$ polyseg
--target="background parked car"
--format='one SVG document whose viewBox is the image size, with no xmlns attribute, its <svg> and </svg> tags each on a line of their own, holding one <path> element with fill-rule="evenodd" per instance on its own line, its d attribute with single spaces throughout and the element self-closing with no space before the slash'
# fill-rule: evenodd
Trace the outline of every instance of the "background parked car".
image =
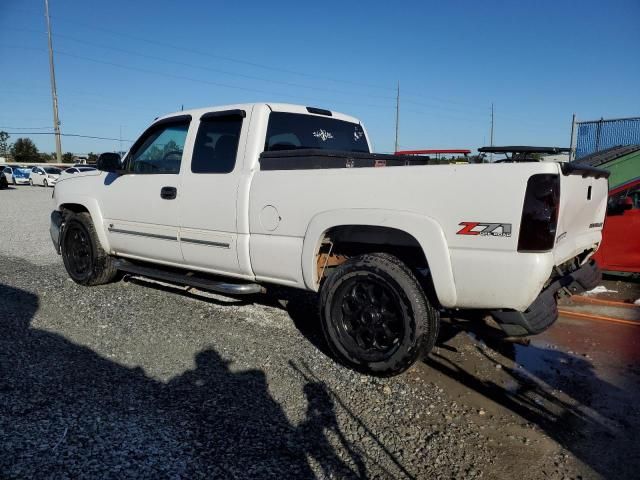
<svg viewBox="0 0 640 480">
<path fill-rule="evenodd" d="M 6 166 L 2 172 L 6 179 L 8 183 L 15 185 L 24 184 L 29 184 L 29 176 L 30 172 L 28 167 L 14 166 Z"/>
<path fill-rule="evenodd" d="M 4 189 L 8 188 L 8 183 L 6 178 L 3 172 L 0 171 L 0 189 Z"/>
<path fill-rule="evenodd" d="M 29 181 L 31 185 L 39 185 L 47 187 L 55 185 L 55 184 L 59 177 L 62 172 L 61 168 L 53 167 L 41 167 L 37 166 L 32 168 L 31 173 L 30 179 Z"/>
<path fill-rule="evenodd" d="M 81 172 L 92 171 L 98 170 L 94 167 L 82 166 L 76 166 L 65 169 L 62 173 L 63 174 L 72 174 L 70 175 L 76 174 Z"/>
<path fill-rule="evenodd" d="M 640 176 L 610 191 L 606 218 L 604 223 L 602 244 L 594 257 L 603 270 L 640 273 Z"/>
</svg>

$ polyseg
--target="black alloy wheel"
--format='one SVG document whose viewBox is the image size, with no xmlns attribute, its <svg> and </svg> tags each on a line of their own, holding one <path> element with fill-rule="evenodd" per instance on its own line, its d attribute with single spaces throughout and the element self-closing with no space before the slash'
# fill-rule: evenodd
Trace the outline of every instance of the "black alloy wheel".
<svg viewBox="0 0 640 480">
<path fill-rule="evenodd" d="M 396 257 L 385 253 L 371 253 L 353 257 L 330 273 L 322 285 L 320 293 L 320 308 L 322 329 L 327 343 L 336 358 L 350 368 L 365 373 L 380 376 L 390 376 L 399 374 L 407 369 L 431 350 L 437 337 L 439 328 L 439 312 L 432 306 L 421 285 L 409 267 Z"/>
<path fill-rule="evenodd" d="M 93 251 L 88 231 L 78 222 L 73 222 L 65 228 L 63 251 L 65 256 L 65 264 L 71 277 L 77 281 L 82 281 L 90 277 L 92 273 L 93 259 Z"/>
<path fill-rule="evenodd" d="M 345 281 L 336 292 L 332 309 L 331 320 L 338 331 L 345 347 L 355 353 L 364 360 L 372 362 L 382 361 L 390 357 L 397 349 L 404 336 L 405 330 L 403 322 L 400 301 L 397 295 L 382 279 L 370 276 L 354 276 Z"/>
</svg>

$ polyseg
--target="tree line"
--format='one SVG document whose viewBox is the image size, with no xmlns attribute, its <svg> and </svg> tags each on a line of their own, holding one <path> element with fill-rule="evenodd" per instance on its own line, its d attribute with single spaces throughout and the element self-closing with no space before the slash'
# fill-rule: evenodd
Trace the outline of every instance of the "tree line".
<svg viewBox="0 0 640 480">
<path fill-rule="evenodd" d="M 10 135 L 4 131 L 0 131 L 0 156 L 17 163 L 36 163 L 38 162 L 49 163 L 57 161 L 56 154 L 52 153 L 40 152 L 34 142 L 28 137 L 19 138 L 13 143 L 9 142 Z M 75 163 L 75 155 L 70 152 L 65 152 L 62 156 L 62 163 Z M 92 152 L 90 152 L 87 159 L 88 163 L 96 163 L 98 155 Z"/>
</svg>

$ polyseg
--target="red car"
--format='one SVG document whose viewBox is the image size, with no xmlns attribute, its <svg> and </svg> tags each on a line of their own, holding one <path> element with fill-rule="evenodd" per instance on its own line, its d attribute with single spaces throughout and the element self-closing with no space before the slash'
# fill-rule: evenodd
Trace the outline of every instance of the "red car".
<svg viewBox="0 0 640 480">
<path fill-rule="evenodd" d="M 603 238 L 602 243 L 594 258 L 602 270 L 640 273 L 640 177 L 639 177 L 610 191 L 606 218 L 603 230 Z"/>
</svg>

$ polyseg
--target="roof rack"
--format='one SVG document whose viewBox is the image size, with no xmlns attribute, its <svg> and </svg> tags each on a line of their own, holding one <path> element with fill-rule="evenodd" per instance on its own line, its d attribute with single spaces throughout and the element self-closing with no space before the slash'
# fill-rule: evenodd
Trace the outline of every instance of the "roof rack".
<svg viewBox="0 0 640 480">
<path fill-rule="evenodd" d="M 525 153 L 554 154 L 570 152 L 570 148 L 558 147 L 546 147 L 524 146 L 486 146 L 478 149 L 479 152 L 484 153 L 512 153 L 516 154 Z"/>
</svg>

